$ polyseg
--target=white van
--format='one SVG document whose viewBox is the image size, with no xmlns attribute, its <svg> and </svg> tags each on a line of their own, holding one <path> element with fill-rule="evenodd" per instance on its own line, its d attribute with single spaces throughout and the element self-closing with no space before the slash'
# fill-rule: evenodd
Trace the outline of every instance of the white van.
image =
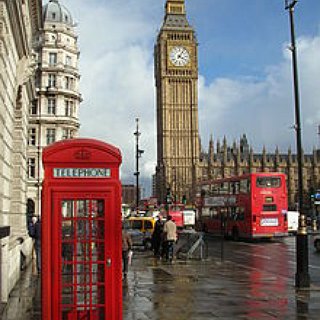
<svg viewBox="0 0 320 320">
<path fill-rule="evenodd" d="M 292 233 L 296 233 L 298 231 L 299 221 L 299 212 L 297 211 L 288 211 L 287 214 L 288 228 L 288 232 Z"/>
</svg>

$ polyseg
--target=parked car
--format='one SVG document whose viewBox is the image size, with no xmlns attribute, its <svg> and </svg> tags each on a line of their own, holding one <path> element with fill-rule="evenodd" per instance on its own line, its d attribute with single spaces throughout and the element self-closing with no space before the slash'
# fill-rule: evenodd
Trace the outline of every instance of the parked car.
<svg viewBox="0 0 320 320">
<path fill-rule="evenodd" d="M 320 252 L 320 236 L 318 235 L 319 236 L 315 236 L 314 239 L 314 246 L 317 251 Z"/>
<path fill-rule="evenodd" d="M 146 249 L 151 249 L 152 247 L 152 241 L 151 243 L 152 234 L 154 230 L 156 220 L 154 218 L 150 217 L 130 217 L 130 218 L 126 220 L 126 224 L 128 231 L 128 232 L 131 236 L 133 244 L 133 246 L 142 246 Z"/>
</svg>

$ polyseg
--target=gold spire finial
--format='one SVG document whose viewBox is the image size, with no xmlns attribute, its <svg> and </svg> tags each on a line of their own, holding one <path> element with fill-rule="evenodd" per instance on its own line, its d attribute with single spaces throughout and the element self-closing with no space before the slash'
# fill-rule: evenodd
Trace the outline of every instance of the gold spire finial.
<svg viewBox="0 0 320 320">
<path fill-rule="evenodd" d="M 167 0 L 166 5 L 166 14 L 185 14 L 185 0 Z"/>
</svg>

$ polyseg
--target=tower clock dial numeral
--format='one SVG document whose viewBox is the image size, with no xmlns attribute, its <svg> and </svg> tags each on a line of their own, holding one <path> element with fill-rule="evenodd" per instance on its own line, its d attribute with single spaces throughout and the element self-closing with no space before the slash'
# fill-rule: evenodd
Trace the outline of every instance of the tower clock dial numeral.
<svg viewBox="0 0 320 320">
<path fill-rule="evenodd" d="M 174 65 L 179 67 L 184 66 L 188 64 L 190 60 L 190 56 L 188 51 L 185 47 L 181 46 L 176 46 L 170 51 L 170 55 L 169 56 L 170 60 L 173 64 Z"/>
</svg>

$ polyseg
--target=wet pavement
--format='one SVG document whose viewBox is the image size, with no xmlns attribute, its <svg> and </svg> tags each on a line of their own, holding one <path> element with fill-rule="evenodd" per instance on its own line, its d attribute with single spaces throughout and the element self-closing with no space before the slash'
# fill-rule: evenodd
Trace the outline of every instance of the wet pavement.
<svg viewBox="0 0 320 320">
<path fill-rule="evenodd" d="M 256 268 L 249 267 L 244 264 L 235 263 L 227 260 L 222 263 L 216 256 L 211 256 L 205 261 L 190 260 L 186 261 L 175 260 L 172 265 L 154 258 L 150 252 L 135 251 L 132 264 L 127 279 L 123 281 L 123 320 L 130 320 L 176 320 L 239 319 L 320 319 L 320 286 L 312 284 L 310 289 L 296 291 L 292 274 L 284 275 L 280 273 L 270 272 L 270 269 L 260 266 Z M 40 279 L 34 273 L 30 264 L 21 280 L 12 292 L 9 302 L 1 319 L 6 320 L 20 320 L 40 319 L 41 312 L 40 299 Z"/>
<path fill-rule="evenodd" d="M 144 257 L 136 262 L 129 276 L 127 284 L 124 288 L 124 319 L 128 320 L 145 319 L 161 320 L 172 319 L 178 320 L 191 319 L 197 320 L 214 319 L 320 319 L 320 287 L 313 286 L 308 290 L 296 292 L 293 280 L 262 271 L 253 270 L 228 262 L 221 263 L 213 260 L 201 261 L 175 262 L 172 266 L 155 260 L 151 257 Z"/>
</svg>

